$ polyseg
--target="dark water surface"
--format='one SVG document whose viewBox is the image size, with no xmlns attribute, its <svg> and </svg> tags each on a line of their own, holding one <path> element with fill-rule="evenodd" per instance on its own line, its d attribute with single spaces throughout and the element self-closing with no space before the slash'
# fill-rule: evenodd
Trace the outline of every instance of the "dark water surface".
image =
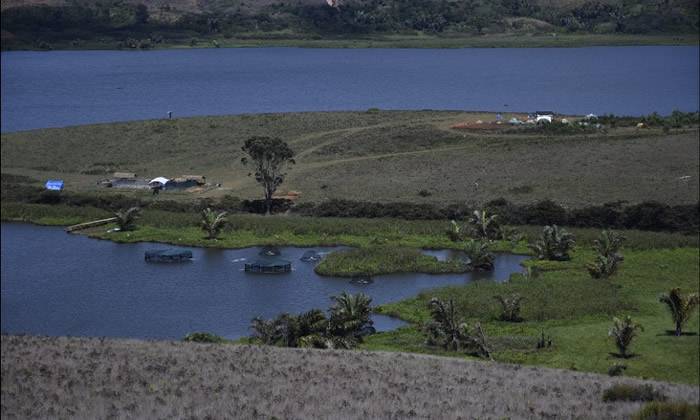
<svg viewBox="0 0 700 420">
<path fill-rule="evenodd" d="M 315 308 L 328 308 L 331 296 L 344 291 L 352 293 L 363 292 L 371 296 L 376 305 L 416 295 L 419 291 L 439 286 L 464 284 L 474 280 L 506 280 L 510 273 L 523 270 L 519 265 L 525 256 L 499 255 L 496 260 L 496 270 L 491 273 L 448 275 L 403 274 L 376 277 L 374 283 L 365 286 L 352 284 L 346 279 L 316 276 L 312 264 L 298 261 L 307 248 L 282 248 L 282 257 L 293 262 L 293 273 L 274 275 L 256 275 L 243 272 L 244 259 L 255 258 L 259 249 L 223 250 L 193 248 L 194 262 L 180 264 L 150 264 L 144 262 L 144 252 L 149 249 L 164 248 L 162 244 L 120 244 L 67 234 L 60 228 L 8 223 L 3 223 L 1 247 L 1 329 L 3 333 L 26 333 L 48 335 L 105 336 L 178 339 L 192 331 L 208 331 L 230 338 L 249 335 L 250 319 L 259 315 L 268 318 L 283 312 L 295 313 Z M 402 322 L 386 317 L 377 317 L 374 322 L 380 331 L 394 328 Z M 312 248 L 318 251 L 331 251 L 331 248 Z"/>
<path fill-rule="evenodd" d="M 371 107 L 390 109 L 449 109 L 507 111 L 532 111 L 544 109 L 573 114 L 604 113 L 639 115 L 656 111 L 666 115 L 673 110 L 694 111 L 698 109 L 698 67 L 699 48 L 695 46 L 662 46 L 658 47 L 618 47 L 511 49 L 313 49 L 277 48 L 165 50 L 161 51 L 92 51 L 2 52 L 2 132 L 103 122 L 164 118 L 169 110 L 176 116 L 213 115 L 270 112 L 348 110 L 364 110 Z"/>
</svg>

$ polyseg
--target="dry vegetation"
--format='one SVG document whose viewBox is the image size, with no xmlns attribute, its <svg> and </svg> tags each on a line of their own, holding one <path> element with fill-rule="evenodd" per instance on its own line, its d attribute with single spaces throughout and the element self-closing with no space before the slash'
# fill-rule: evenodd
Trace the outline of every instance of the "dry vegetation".
<svg viewBox="0 0 700 420">
<path fill-rule="evenodd" d="M 491 113 L 389 111 L 275 114 L 248 116 L 210 117 L 109 124 L 2 134 L 2 172 L 27 175 L 39 179 L 59 177 L 66 180 L 68 190 L 95 189 L 95 182 L 115 170 L 134 171 L 145 177 L 174 176 L 184 173 L 206 174 L 211 182 L 223 182 L 223 188 L 207 194 L 233 194 L 244 198 L 259 197 L 261 192 L 240 162 L 242 143 L 252 135 L 274 135 L 288 141 L 297 154 L 297 163 L 282 188 L 302 192 L 301 201 L 319 201 L 331 198 L 347 198 L 357 200 L 427 202 L 443 204 L 467 201 L 476 205 L 502 196 L 516 203 L 526 203 L 548 198 L 567 206 L 578 207 L 622 200 L 632 203 L 654 200 L 670 204 L 698 202 L 698 128 L 673 129 L 665 135 L 660 129 L 617 128 L 604 132 L 545 136 L 537 133 L 505 133 L 501 130 L 456 130 L 449 128 L 456 123 L 495 119 Z"/>
<path fill-rule="evenodd" d="M 214 345 L 178 342 L 150 342 L 133 340 L 2 336 L 2 418 L 289 418 L 534 418 L 627 418 L 642 405 L 638 402 L 603 403 L 603 391 L 613 384 L 649 384 L 673 400 L 697 403 L 698 387 L 601 376 L 576 372 L 397 353 L 310 350 L 231 345 Z"/>
</svg>

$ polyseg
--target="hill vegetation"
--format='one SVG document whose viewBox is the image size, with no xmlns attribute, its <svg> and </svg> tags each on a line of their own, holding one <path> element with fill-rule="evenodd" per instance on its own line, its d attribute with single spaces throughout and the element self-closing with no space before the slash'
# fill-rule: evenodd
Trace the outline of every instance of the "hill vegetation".
<svg viewBox="0 0 700 420">
<path fill-rule="evenodd" d="M 513 46 L 539 44 L 559 45 L 557 40 L 538 39 L 536 35 L 561 35 L 566 42 L 581 43 L 697 43 L 698 19 L 698 3 L 691 0 L 597 0 L 556 2 L 544 0 L 455 1 L 447 0 L 348 0 L 333 8 L 322 0 L 272 1 L 186 1 L 164 2 L 148 1 L 20 1 L 2 2 L 3 49 L 98 48 L 152 48 L 172 45 L 203 46 L 249 45 L 251 40 L 264 44 L 314 40 L 313 46 L 333 46 L 338 44 L 318 42 L 354 39 L 361 42 L 341 45 L 365 46 L 367 38 L 389 46 L 410 42 L 417 46 L 450 46 L 481 45 L 483 35 L 535 35 L 531 40 L 495 38 L 484 41 L 488 45 L 509 44 Z M 676 38 L 638 37 L 642 34 L 686 34 L 690 37 Z M 616 40 L 615 36 L 632 34 L 637 37 L 622 37 Z M 579 35 L 597 35 L 588 39 Z"/>
<path fill-rule="evenodd" d="M 698 403 L 698 387 L 550 369 L 469 361 L 412 354 L 279 348 L 270 346 L 251 346 L 107 339 L 57 338 L 2 335 L 2 395 L 3 419 L 56 417 L 99 418 L 114 416 L 161 418 L 196 418 L 217 417 L 270 419 L 333 418 L 461 418 L 466 414 L 475 418 L 581 417 L 620 419 L 629 418 L 642 407 L 643 401 L 604 401 L 603 396 L 624 386 L 630 389 L 652 390 L 652 394 L 668 396 L 670 403 Z"/>
</svg>

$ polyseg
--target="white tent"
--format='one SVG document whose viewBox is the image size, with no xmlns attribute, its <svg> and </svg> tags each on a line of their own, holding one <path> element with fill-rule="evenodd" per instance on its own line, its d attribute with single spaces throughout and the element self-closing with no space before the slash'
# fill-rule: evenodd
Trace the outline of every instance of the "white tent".
<svg viewBox="0 0 700 420">
<path fill-rule="evenodd" d="M 165 186 L 169 181 L 169 179 L 162 177 L 157 177 L 149 181 L 149 185 L 160 184 L 161 186 Z"/>
</svg>

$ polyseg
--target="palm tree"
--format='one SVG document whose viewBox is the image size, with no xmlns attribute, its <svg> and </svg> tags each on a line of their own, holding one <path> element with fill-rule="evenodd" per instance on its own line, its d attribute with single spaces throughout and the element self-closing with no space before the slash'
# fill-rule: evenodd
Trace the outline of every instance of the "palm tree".
<svg viewBox="0 0 700 420">
<path fill-rule="evenodd" d="M 220 232 L 223 228 L 227 222 L 226 216 L 227 212 L 222 212 L 218 213 L 214 212 L 211 208 L 206 208 L 201 213 L 202 217 L 200 226 L 207 234 L 206 239 L 216 239 Z"/>
<path fill-rule="evenodd" d="M 496 223 L 497 215 L 488 215 L 486 210 L 475 210 L 469 220 L 471 226 L 476 237 L 484 239 L 493 239 L 495 236 L 498 228 Z"/>
<path fill-rule="evenodd" d="M 700 295 L 697 293 L 692 293 L 685 296 L 682 295 L 680 288 L 674 288 L 667 294 L 660 294 L 659 301 L 666 304 L 670 312 L 676 327 L 675 332 L 676 337 L 682 335 L 682 327 L 688 320 L 693 312 L 700 302 Z"/>
<path fill-rule="evenodd" d="M 514 293 L 508 296 L 497 295 L 493 297 L 501 304 L 501 313 L 499 319 L 505 321 L 514 322 L 518 322 L 522 320 L 521 316 L 520 318 L 521 302 L 524 298 L 517 293 Z"/>
<path fill-rule="evenodd" d="M 486 270 L 492 270 L 494 267 L 495 256 L 489 251 L 487 243 L 474 240 L 465 241 L 465 253 L 470 260 L 469 264 L 473 269 Z"/>
<path fill-rule="evenodd" d="M 564 229 L 560 229 L 555 225 L 544 227 L 540 239 L 533 244 L 530 244 L 529 247 L 536 255 L 538 259 L 542 259 L 558 261 L 565 261 L 570 259 L 569 252 L 575 244 L 575 237 Z"/>
<path fill-rule="evenodd" d="M 359 341 L 361 338 L 363 330 L 367 328 L 372 327 L 373 323 L 371 319 L 371 298 L 363 293 L 359 293 L 354 295 L 343 292 L 339 295 L 331 298 L 334 302 L 330 309 L 329 331 L 331 336 L 336 337 L 353 337 Z"/>
<path fill-rule="evenodd" d="M 141 209 L 138 207 L 132 207 L 125 210 L 120 210 L 114 213 L 116 219 L 115 221 L 120 231 L 127 231 L 134 230 L 136 226 L 135 222 L 139 215 Z"/>
<path fill-rule="evenodd" d="M 455 220 L 451 220 L 449 228 L 447 230 L 447 235 L 450 240 L 454 242 L 458 242 L 464 239 L 464 231 L 463 227 L 458 224 Z"/>
<path fill-rule="evenodd" d="M 457 351 L 461 346 L 464 336 L 463 332 L 466 328 L 466 324 L 462 323 L 458 318 L 457 312 L 455 308 L 454 301 L 451 299 L 446 303 L 433 296 L 429 303 L 430 314 L 432 319 L 426 326 L 426 333 L 428 334 L 427 345 L 438 345 L 447 350 Z"/>
<path fill-rule="evenodd" d="M 597 278 L 605 278 L 609 277 L 615 273 L 619 264 L 625 259 L 619 251 L 625 238 L 624 236 L 613 231 L 603 231 L 598 239 L 594 240 L 593 250 L 596 251 L 596 258 L 594 262 L 587 264 L 587 268 L 592 277 Z"/>
<path fill-rule="evenodd" d="M 281 338 L 279 322 L 276 319 L 266 320 L 260 317 L 255 317 L 251 322 L 251 328 L 253 332 L 252 338 L 264 344 L 271 345 L 276 343 Z"/>
<path fill-rule="evenodd" d="M 629 357 L 627 352 L 630 346 L 632 341 L 637 335 L 638 330 L 643 331 L 643 327 L 639 324 L 633 321 L 629 315 L 621 320 L 615 316 L 613 319 L 613 325 L 609 331 L 609 336 L 612 337 L 621 357 L 625 358 Z"/>
</svg>

